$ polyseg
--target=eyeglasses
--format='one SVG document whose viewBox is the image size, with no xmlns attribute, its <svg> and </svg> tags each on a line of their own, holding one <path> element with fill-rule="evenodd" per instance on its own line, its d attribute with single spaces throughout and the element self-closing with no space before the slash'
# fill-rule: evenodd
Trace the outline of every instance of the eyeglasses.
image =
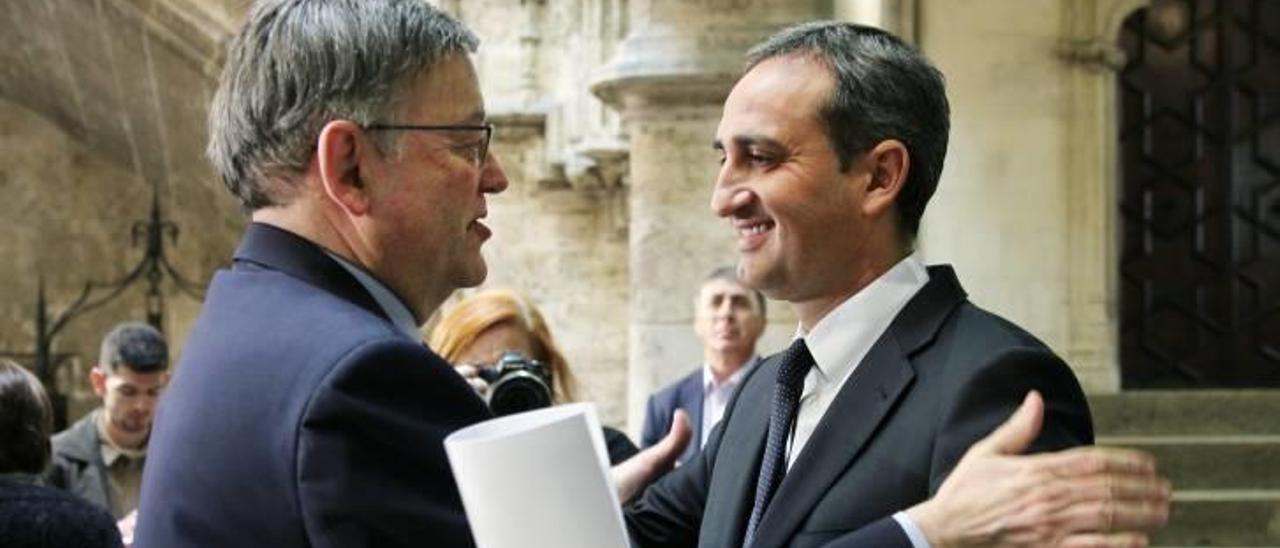
<svg viewBox="0 0 1280 548">
<path fill-rule="evenodd" d="M 364 127 L 368 131 L 482 131 L 484 135 L 482 140 L 477 143 L 459 144 L 448 147 L 453 150 L 459 150 L 472 149 L 474 155 L 471 160 L 476 167 L 482 167 L 488 157 L 489 147 L 494 129 L 493 124 L 487 123 L 480 125 L 411 125 L 389 124 L 372 124 Z"/>
</svg>

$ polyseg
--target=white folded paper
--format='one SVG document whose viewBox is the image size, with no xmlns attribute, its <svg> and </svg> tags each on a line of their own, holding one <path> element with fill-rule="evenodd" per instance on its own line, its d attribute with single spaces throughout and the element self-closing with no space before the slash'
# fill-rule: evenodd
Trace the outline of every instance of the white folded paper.
<svg viewBox="0 0 1280 548">
<path fill-rule="evenodd" d="M 478 548 L 625 548 L 629 546 L 620 507 L 612 482 L 600 424 L 593 405 L 579 402 L 497 418 L 458 431 L 447 437 L 444 443 L 474 537 Z"/>
</svg>

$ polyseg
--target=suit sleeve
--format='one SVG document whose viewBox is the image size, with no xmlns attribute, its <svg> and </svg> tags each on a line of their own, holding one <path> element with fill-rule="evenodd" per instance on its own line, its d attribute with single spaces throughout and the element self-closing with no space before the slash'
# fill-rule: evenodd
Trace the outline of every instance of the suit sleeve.
<svg viewBox="0 0 1280 548">
<path fill-rule="evenodd" d="M 650 395 L 647 400 L 645 420 L 643 425 L 640 446 L 644 448 L 650 447 L 660 441 L 663 436 L 670 427 L 664 428 L 663 425 L 668 423 L 670 417 L 663 418 L 659 409 L 654 395 Z"/>
<path fill-rule="evenodd" d="M 881 519 L 862 527 L 835 540 L 823 545 L 823 548 L 915 548 L 900 526 L 892 517 Z"/>
<path fill-rule="evenodd" d="M 996 355 L 964 378 L 952 379 L 959 388 L 952 392 L 950 400 L 943 403 L 933 455 L 929 491 L 935 493 L 958 461 L 972 444 L 984 437 L 1005 421 L 1017 408 L 1030 390 L 1038 390 L 1045 401 L 1045 414 L 1041 432 L 1029 449 L 1030 453 L 1052 451 L 1093 443 L 1093 431 L 1087 401 L 1073 373 L 1062 360 L 1047 350 L 1038 348 L 1014 348 Z"/>
<path fill-rule="evenodd" d="M 623 510 L 632 546 L 638 548 L 692 548 L 697 546 L 701 523 L 710 483 L 711 467 L 719 448 L 722 428 L 719 424 L 711 431 L 706 447 L 689 462 L 664 475 L 648 487 L 634 503 Z"/>
<path fill-rule="evenodd" d="M 487 417 L 487 410 L 458 374 L 423 347 L 399 338 L 368 343 L 352 351 L 338 364 L 321 385 L 302 419 L 296 456 L 299 508 L 310 543 L 315 547 L 419 546 L 428 538 L 433 545 L 466 547 L 474 545 L 443 447 L 443 437 L 457 429 Z"/>
</svg>

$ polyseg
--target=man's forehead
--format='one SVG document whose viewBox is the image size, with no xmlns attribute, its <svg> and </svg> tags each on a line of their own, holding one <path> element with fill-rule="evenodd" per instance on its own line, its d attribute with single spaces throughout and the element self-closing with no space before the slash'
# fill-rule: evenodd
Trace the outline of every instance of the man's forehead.
<svg viewBox="0 0 1280 548">
<path fill-rule="evenodd" d="M 818 122 L 820 108 L 826 103 L 833 81 L 827 68 L 820 63 L 806 57 L 792 55 L 768 59 L 749 70 L 736 84 L 726 100 L 716 138 L 716 148 L 745 145 L 770 140 L 785 140 L 787 135 L 805 125 Z"/>
<path fill-rule="evenodd" d="M 734 295 L 750 296 L 751 291 L 739 283 L 721 278 L 715 278 L 704 283 L 701 288 L 699 294 L 702 299 L 709 299 L 717 296 Z"/>
<path fill-rule="evenodd" d="M 423 72 L 413 83 L 405 99 L 410 120 L 417 123 L 465 124 L 485 121 L 484 102 L 475 70 L 469 57 L 461 53 L 454 53 L 444 57 Z"/>
<path fill-rule="evenodd" d="M 140 372 L 126 364 L 120 364 L 115 367 L 114 371 L 108 370 L 107 378 L 109 383 L 118 384 L 125 384 L 139 386 L 146 386 L 160 384 L 164 382 L 167 371 L 163 370 L 148 372 Z"/>
</svg>

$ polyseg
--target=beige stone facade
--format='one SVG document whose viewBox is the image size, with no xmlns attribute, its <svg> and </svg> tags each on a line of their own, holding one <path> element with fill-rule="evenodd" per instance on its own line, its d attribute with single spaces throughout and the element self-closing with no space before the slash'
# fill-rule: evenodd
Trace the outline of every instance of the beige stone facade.
<svg viewBox="0 0 1280 548">
<path fill-rule="evenodd" d="M 701 353 L 691 330 L 693 292 L 706 271 L 734 260 L 729 231 L 707 208 L 716 166 L 710 144 L 723 98 L 738 73 L 744 48 L 783 24 L 839 16 L 894 28 L 922 48 L 948 76 L 953 112 L 952 145 L 940 189 L 925 218 L 921 246 L 928 261 L 954 262 L 973 300 L 1027 327 L 1066 357 L 1092 391 L 1117 390 L 1114 270 L 1114 52 L 1110 46 L 1121 18 L 1144 2 L 1136 0 L 844 0 L 836 2 L 777 0 L 440 0 L 436 3 L 470 24 L 485 41 L 477 60 L 492 117 L 499 127 L 494 147 L 511 177 L 510 190 L 490 202 L 489 286 L 518 287 L 537 300 L 604 421 L 636 430 L 645 395 L 696 366 Z M 228 259 L 244 220 L 203 160 L 204 114 L 226 38 L 248 5 L 246 0 L 53 0 L 7 3 L 0 15 L 0 188 L 4 193 L 0 272 L 0 352 L 29 352 L 34 342 L 35 277 L 43 275 L 54 313 L 68 305 L 85 281 L 120 278 L 141 254 L 129 241 L 131 226 L 148 215 L 152 190 L 182 235 L 170 247 L 175 268 L 201 282 Z M 141 318 L 145 303 L 138 289 L 68 326 L 56 349 L 76 355 L 63 389 L 76 395 L 73 416 L 87 406 L 83 368 L 94 360 L 99 333 L 116 320 Z M 178 348 L 199 307 L 169 287 L 165 328 Z M 794 331 L 794 318 L 784 305 L 772 303 L 764 351 L 779 349 Z"/>
</svg>

